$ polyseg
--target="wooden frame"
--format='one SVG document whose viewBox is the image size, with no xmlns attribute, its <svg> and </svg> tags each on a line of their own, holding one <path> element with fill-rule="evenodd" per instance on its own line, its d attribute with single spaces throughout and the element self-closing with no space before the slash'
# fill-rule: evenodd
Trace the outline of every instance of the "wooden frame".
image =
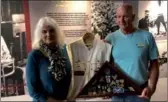
<svg viewBox="0 0 168 102">
<path fill-rule="evenodd" d="M 112 63 L 111 65 L 109 62 L 105 62 L 100 69 L 91 79 L 82 89 L 78 94 L 76 97 L 77 98 L 87 98 L 100 97 L 111 96 L 109 97 L 116 95 L 140 95 L 143 89 L 146 85 L 147 84 L 145 84 L 141 86 L 137 84 L 125 74 L 118 68 Z M 109 70 L 110 72 L 109 76 L 108 76 L 110 79 L 111 80 L 107 83 L 108 80 L 106 80 L 108 78 L 105 78 L 108 73 L 105 73 L 105 70 Z M 107 88 L 106 88 L 104 92 L 103 92 L 101 88 L 100 90 L 99 84 L 102 88 L 103 85 L 107 85 Z M 96 91 L 96 89 L 100 92 L 95 91 L 95 94 L 94 91 L 89 91 L 92 89 L 94 89 L 94 87 L 99 87 L 99 88 L 95 88 Z M 105 80 L 104 81 L 100 82 L 100 79 L 103 78 L 103 76 Z M 118 82 L 116 83 L 111 84 L 113 82 Z M 108 88 L 110 88 L 110 90 L 106 90 Z M 121 81 L 122 83 L 122 84 L 120 83 Z M 118 92 L 116 91 L 117 89 L 118 91 Z M 124 82 L 124 87 L 123 85 Z M 99 79 L 99 83 L 98 81 Z M 110 84 L 109 83 L 110 81 Z"/>
</svg>

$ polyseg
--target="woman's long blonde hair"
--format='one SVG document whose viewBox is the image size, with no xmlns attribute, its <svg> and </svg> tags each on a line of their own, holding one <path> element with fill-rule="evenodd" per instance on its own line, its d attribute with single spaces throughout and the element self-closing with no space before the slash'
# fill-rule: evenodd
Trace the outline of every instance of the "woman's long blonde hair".
<svg viewBox="0 0 168 102">
<path fill-rule="evenodd" d="M 42 29 L 44 25 L 47 25 L 52 27 L 53 29 L 54 27 L 55 33 L 56 35 L 57 33 L 56 39 L 58 43 L 58 44 L 60 47 L 61 49 L 63 47 L 64 43 L 64 36 L 62 32 L 59 27 L 59 26 L 55 20 L 49 17 L 44 17 L 40 18 L 38 22 L 34 31 L 34 36 L 33 34 L 34 39 L 33 40 L 32 49 L 39 49 L 40 45 L 39 47 L 39 43 L 41 39 Z"/>
</svg>

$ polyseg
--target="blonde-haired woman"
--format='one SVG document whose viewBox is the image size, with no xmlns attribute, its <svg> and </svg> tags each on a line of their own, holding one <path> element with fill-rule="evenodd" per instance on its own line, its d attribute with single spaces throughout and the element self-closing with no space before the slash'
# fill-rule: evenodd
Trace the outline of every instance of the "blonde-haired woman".
<svg viewBox="0 0 168 102">
<path fill-rule="evenodd" d="M 49 17 L 42 17 L 38 22 L 36 26 L 36 28 L 34 34 L 33 50 L 29 53 L 26 68 L 26 73 L 27 85 L 30 96 L 32 97 L 34 101 L 45 101 L 49 99 L 60 100 L 66 100 L 71 80 L 71 67 L 66 48 L 63 42 L 63 37 L 57 24 L 56 21 Z"/>
</svg>

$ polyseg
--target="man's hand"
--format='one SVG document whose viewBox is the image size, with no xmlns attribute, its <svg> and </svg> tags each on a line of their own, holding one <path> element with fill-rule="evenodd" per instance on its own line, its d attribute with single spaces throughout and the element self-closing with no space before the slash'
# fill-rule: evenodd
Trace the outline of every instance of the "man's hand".
<svg viewBox="0 0 168 102">
<path fill-rule="evenodd" d="M 142 92 L 141 95 L 138 96 L 142 98 L 150 99 L 154 92 L 154 90 L 153 90 L 149 87 L 145 87 Z"/>
</svg>

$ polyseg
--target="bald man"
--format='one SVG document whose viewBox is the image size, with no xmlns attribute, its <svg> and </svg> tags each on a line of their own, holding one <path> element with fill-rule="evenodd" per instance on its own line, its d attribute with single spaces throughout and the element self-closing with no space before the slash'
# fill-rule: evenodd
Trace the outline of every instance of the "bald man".
<svg viewBox="0 0 168 102">
<path fill-rule="evenodd" d="M 138 84 L 141 85 L 145 85 L 145 86 L 140 96 L 135 95 L 129 96 L 131 95 L 121 96 L 114 96 L 112 97 L 112 101 L 119 102 L 125 101 L 132 102 L 149 102 L 152 95 L 155 91 L 158 79 L 159 73 L 158 56 L 159 56 L 157 47 L 154 38 L 150 32 L 136 28 L 133 24 L 134 18 L 135 18 L 135 14 L 133 12 L 133 8 L 132 6 L 128 4 L 124 4 L 117 9 L 116 14 L 116 22 L 120 28 L 120 29 L 108 35 L 108 36 L 104 39 L 112 45 L 112 56 L 114 60 L 114 63 L 119 66 L 120 69 L 124 72 L 134 81 Z"/>
</svg>

